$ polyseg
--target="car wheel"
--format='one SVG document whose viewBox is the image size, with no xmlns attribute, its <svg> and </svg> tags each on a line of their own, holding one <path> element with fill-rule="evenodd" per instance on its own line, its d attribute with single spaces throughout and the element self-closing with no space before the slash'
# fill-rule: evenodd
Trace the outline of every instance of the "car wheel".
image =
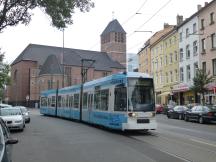
<svg viewBox="0 0 216 162">
<path fill-rule="evenodd" d="M 203 117 L 199 117 L 199 123 L 202 124 L 204 123 L 204 121 Z"/>
<path fill-rule="evenodd" d="M 184 119 L 186 121 L 188 121 L 189 120 L 187 116 L 185 114 Z"/>
<path fill-rule="evenodd" d="M 179 114 L 179 120 L 182 120 L 182 116 L 183 115 Z"/>
</svg>

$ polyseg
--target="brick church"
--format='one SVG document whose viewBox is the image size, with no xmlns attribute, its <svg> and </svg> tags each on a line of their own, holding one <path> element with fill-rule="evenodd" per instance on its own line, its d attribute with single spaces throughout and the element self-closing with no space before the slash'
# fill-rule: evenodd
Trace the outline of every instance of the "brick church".
<svg viewBox="0 0 216 162">
<path fill-rule="evenodd" d="M 119 72 L 126 71 L 126 33 L 118 21 L 115 19 L 110 22 L 102 33 L 100 37 L 101 37 L 101 51 L 94 51 L 75 49 L 58 47 L 34 44 L 29 44 L 17 58 L 13 62 L 11 65 L 11 74 L 12 84 L 9 86 L 7 88 L 5 99 L 9 104 L 16 105 L 24 105 L 34 107 L 35 103 L 39 103 L 39 99 L 40 91 L 65 87 L 81 83 L 81 69 L 83 60 L 92 60 L 91 64 L 89 61 L 83 63 L 84 70 L 87 70 L 87 75 L 85 76 L 85 80 L 88 81 L 92 80 Z"/>
</svg>

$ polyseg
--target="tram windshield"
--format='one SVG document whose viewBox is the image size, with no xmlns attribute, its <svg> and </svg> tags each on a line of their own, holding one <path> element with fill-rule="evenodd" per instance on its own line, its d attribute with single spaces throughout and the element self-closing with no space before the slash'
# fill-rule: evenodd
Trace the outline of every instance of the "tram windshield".
<svg viewBox="0 0 216 162">
<path fill-rule="evenodd" d="M 154 111 L 155 107 L 154 88 L 153 83 L 153 79 L 149 78 L 129 78 L 128 81 L 128 94 L 129 106 L 128 110 L 131 111 Z"/>
</svg>

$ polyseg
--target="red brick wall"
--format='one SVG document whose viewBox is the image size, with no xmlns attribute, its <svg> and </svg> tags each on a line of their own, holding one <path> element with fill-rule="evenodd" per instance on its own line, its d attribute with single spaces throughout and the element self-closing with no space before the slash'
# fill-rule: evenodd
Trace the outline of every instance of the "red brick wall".
<svg viewBox="0 0 216 162">
<path fill-rule="evenodd" d="M 32 61 L 21 61 L 11 66 L 11 73 L 12 83 L 9 94 L 10 95 L 9 98 L 10 101 L 20 102 L 21 101 L 26 101 L 26 96 L 30 94 L 30 70 L 37 67 L 37 63 Z"/>
</svg>

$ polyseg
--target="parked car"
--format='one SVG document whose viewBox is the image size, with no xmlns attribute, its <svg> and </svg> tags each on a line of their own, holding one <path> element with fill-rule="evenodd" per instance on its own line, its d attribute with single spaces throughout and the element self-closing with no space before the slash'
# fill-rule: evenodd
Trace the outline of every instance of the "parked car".
<svg viewBox="0 0 216 162">
<path fill-rule="evenodd" d="M 178 105 L 176 106 L 175 107 L 170 109 L 169 111 L 168 109 L 167 116 L 169 118 L 173 118 L 177 119 L 182 120 L 184 119 L 184 115 L 185 113 L 188 109 L 186 106 Z"/>
<path fill-rule="evenodd" d="M 0 115 L 5 122 L 7 126 L 10 130 L 15 129 L 17 129 L 23 131 L 25 127 L 25 120 L 20 109 L 18 108 L 11 107 L 9 108 L 4 108 L 0 109 Z"/>
<path fill-rule="evenodd" d="M 10 135 L 9 131 L 3 120 L 0 117 L 0 162 L 12 162 L 12 144 L 14 144 L 18 143 L 18 140 L 16 139 L 11 138 Z"/>
<path fill-rule="evenodd" d="M 156 104 L 155 108 L 156 114 L 159 114 L 163 112 L 164 111 L 164 107 L 162 105 L 158 104 Z"/>
<path fill-rule="evenodd" d="M 0 107 L 1 108 L 11 107 L 13 106 L 6 104 L 2 104 L 1 102 Z"/>
<path fill-rule="evenodd" d="M 196 121 L 202 124 L 207 122 L 216 121 L 216 108 L 214 107 L 198 105 L 199 106 L 195 106 L 191 109 L 186 111 L 185 114 L 185 121 Z"/>
<path fill-rule="evenodd" d="M 30 123 L 30 113 L 27 109 L 26 107 L 22 106 L 15 106 L 15 108 L 20 108 L 21 111 L 23 116 L 24 116 L 25 122 L 26 123 Z"/>
</svg>

